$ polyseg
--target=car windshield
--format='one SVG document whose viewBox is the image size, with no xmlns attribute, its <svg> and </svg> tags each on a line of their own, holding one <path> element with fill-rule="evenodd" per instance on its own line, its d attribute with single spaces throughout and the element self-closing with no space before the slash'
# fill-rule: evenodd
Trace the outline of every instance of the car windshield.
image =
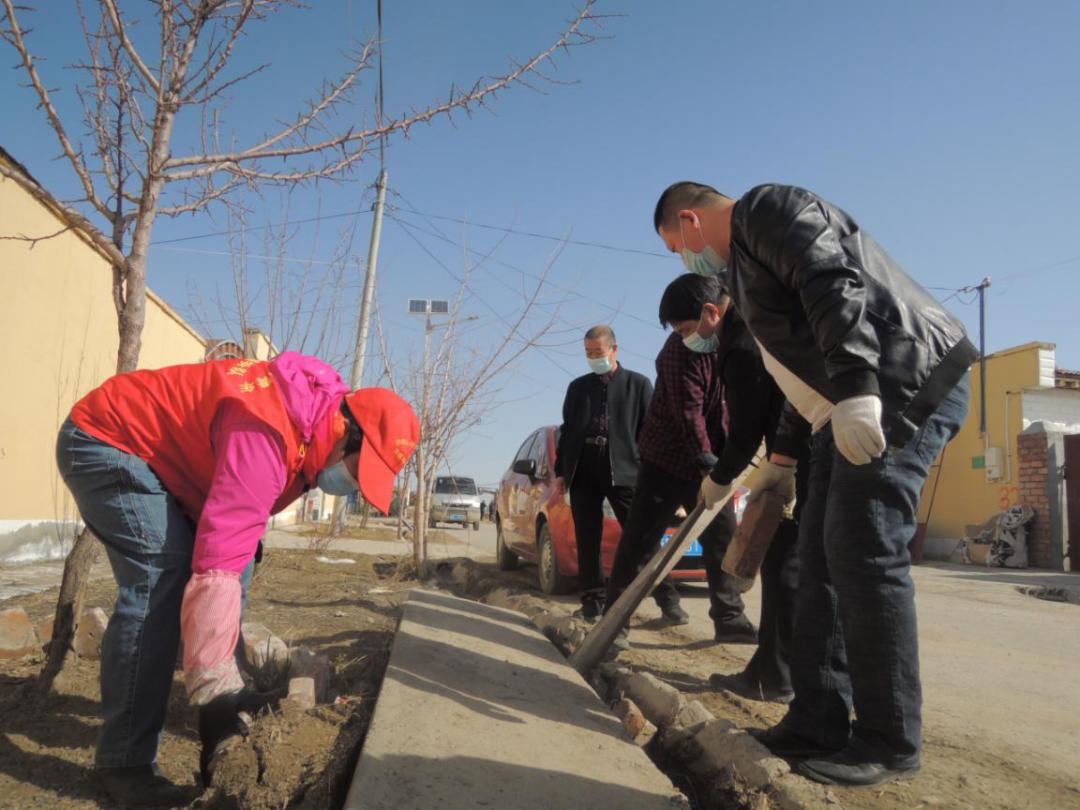
<svg viewBox="0 0 1080 810">
<path fill-rule="evenodd" d="M 437 477 L 434 492 L 444 494 L 473 495 L 479 494 L 474 479 L 459 477 Z"/>
</svg>

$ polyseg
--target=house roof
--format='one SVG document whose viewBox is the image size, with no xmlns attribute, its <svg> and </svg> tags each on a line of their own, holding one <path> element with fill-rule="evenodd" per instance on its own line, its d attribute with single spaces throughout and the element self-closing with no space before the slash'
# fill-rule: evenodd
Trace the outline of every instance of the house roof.
<svg viewBox="0 0 1080 810">
<path fill-rule="evenodd" d="M 27 168 L 6 150 L 0 145 L 0 159 L 10 164 L 36 185 L 41 187 L 40 182 L 31 174 Z"/>
<path fill-rule="evenodd" d="M 1055 371 L 1055 388 L 1080 389 L 1080 371 L 1057 368 Z"/>
</svg>

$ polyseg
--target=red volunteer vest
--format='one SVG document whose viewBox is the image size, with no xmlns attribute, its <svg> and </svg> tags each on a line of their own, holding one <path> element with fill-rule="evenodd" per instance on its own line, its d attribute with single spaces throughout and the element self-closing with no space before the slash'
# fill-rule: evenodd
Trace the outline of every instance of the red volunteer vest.
<svg viewBox="0 0 1080 810">
<path fill-rule="evenodd" d="M 301 494 L 305 483 L 304 468 L 311 474 L 321 468 L 332 446 L 322 448 L 323 459 L 310 458 L 308 443 L 289 416 L 278 390 L 279 383 L 271 372 L 269 362 L 233 359 L 131 372 L 114 376 L 80 400 L 72 409 L 71 418 L 76 425 L 94 437 L 146 461 L 193 520 L 198 521 L 213 478 L 215 458 L 211 442 L 211 426 L 220 406 L 230 399 L 241 404 L 253 417 L 266 424 L 281 437 L 286 453 L 287 485 L 271 512 L 278 513 Z"/>
</svg>

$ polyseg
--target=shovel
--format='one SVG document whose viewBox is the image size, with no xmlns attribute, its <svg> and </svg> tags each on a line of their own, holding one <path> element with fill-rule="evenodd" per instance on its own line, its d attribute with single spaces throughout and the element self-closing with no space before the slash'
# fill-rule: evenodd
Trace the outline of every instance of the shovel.
<svg viewBox="0 0 1080 810">
<path fill-rule="evenodd" d="M 683 522 L 668 544 L 657 551 L 628 587 L 587 635 L 581 645 L 569 658 L 570 665 L 583 676 L 592 670 L 603 658 L 621 629 L 640 604 L 659 582 L 670 573 L 693 540 L 718 514 L 734 494 L 734 485 L 730 492 L 708 511 L 700 501 Z"/>
</svg>

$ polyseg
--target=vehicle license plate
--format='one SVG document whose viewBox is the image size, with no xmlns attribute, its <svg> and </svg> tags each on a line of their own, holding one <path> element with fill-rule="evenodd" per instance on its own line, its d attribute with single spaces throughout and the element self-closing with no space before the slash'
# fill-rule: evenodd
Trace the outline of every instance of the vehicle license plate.
<svg viewBox="0 0 1080 810">
<path fill-rule="evenodd" d="M 699 541 L 694 539 L 684 554 L 684 556 L 703 556 L 703 549 Z M 674 533 L 670 531 L 665 533 L 661 541 L 661 547 L 666 546 L 674 535 Z"/>
<path fill-rule="evenodd" d="M 465 515 L 461 513 L 453 513 L 449 516 L 451 521 L 462 521 L 465 519 Z"/>
</svg>

